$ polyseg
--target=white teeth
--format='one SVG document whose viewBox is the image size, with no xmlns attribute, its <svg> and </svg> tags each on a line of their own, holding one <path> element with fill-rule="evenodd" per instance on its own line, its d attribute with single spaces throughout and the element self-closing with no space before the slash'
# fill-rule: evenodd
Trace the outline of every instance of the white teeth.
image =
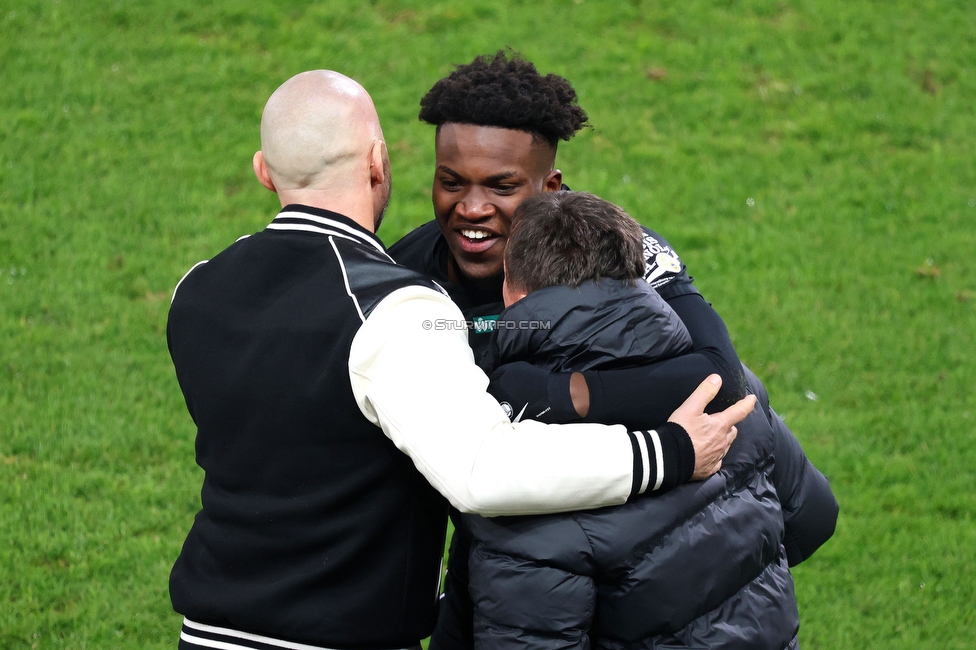
<svg viewBox="0 0 976 650">
<path fill-rule="evenodd" d="M 490 236 L 489 234 L 483 231 L 467 230 L 460 230 L 461 234 L 465 237 L 469 239 L 478 240 L 486 238 Z"/>
</svg>

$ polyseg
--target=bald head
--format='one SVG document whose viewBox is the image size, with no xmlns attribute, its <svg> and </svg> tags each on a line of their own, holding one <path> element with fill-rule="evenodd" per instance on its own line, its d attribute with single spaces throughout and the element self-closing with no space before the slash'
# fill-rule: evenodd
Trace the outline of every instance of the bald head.
<svg viewBox="0 0 976 650">
<path fill-rule="evenodd" d="M 359 83 L 339 73 L 325 70 L 315 70 L 296 75 L 280 86 L 272 95 L 265 106 L 261 123 L 261 143 L 263 156 L 277 190 L 314 189 L 343 186 L 353 181 L 357 168 L 364 164 L 372 144 L 383 139 L 378 117 L 371 98 Z"/>
<path fill-rule="evenodd" d="M 298 74 L 281 85 L 271 96 L 265 106 L 261 124 L 261 149 L 253 157 L 254 171 L 262 185 L 278 194 L 282 206 L 294 203 L 331 210 L 344 215 L 373 231 L 378 227 L 390 196 L 389 158 L 377 114 L 371 98 L 359 83 L 339 73 L 324 69 Z"/>
</svg>

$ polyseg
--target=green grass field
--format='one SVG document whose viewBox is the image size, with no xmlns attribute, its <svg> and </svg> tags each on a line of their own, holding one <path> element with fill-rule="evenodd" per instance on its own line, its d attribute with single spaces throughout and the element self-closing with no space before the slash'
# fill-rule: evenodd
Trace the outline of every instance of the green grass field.
<svg viewBox="0 0 976 650">
<path fill-rule="evenodd" d="M 258 185 L 250 172 L 263 102 L 280 82 L 305 69 L 332 67 L 360 80 L 375 98 L 393 160 L 394 194 L 381 235 L 388 244 L 430 217 L 433 129 L 416 121 L 419 97 L 453 65 L 508 45 L 573 82 L 594 126 L 561 148 L 557 162 L 567 183 L 617 202 L 669 239 L 729 326 L 741 356 L 766 381 L 773 401 L 831 482 L 842 509 L 837 534 L 796 572 L 803 648 L 976 648 L 976 354 L 976 6 L 964 0 L 874 1 L 496 1 L 248 2 L 6 1 L 0 13 L 0 648 L 174 648 L 180 621 L 168 601 L 167 576 L 198 505 L 201 473 L 193 462 L 193 430 L 171 368 L 164 335 L 169 296 L 188 267 L 267 223 L 277 210 L 276 198 Z"/>
</svg>

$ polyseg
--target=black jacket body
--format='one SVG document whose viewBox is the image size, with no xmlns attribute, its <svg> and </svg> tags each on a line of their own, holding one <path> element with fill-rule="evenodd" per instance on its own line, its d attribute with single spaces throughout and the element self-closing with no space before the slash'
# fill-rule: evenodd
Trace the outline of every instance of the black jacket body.
<svg viewBox="0 0 976 650">
<path fill-rule="evenodd" d="M 465 537 L 473 540 L 469 556 L 469 591 L 474 604 L 473 636 L 476 649 L 521 648 L 785 648 L 795 646 L 799 620 L 784 541 L 784 515 L 776 487 L 794 495 L 816 493 L 822 486 L 810 481 L 818 471 L 795 473 L 807 464 L 798 445 L 778 444 L 767 401 L 739 425 L 739 436 L 726 457 L 721 471 L 705 482 L 682 485 L 669 492 L 614 508 L 552 516 L 492 518 L 464 515 L 456 520 Z M 637 298 L 611 283 L 610 300 L 598 301 L 604 322 L 618 326 L 594 327 L 594 292 L 585 284 L 583 292 L 557 286 L 531 294 L 502 313 L 501 320 L 550 320 L 551 331 L 498 329 L 484 360 L 491 365 L 526 359 L 555 371 L 581 370 L 653 361 L 673 353 L 674 347 L 654 344 L 674 339 L 668 326 L 642 320 Z M 834 519 L 808 508 L 804 519 L 805 539 L 826 539 L 832 531 Z M 774 486 L 774 452 L 801 456 L 784 460 L 787 468 Z M 431 647 L 450 646 L 435 633 Z M 637 322 L 645 323 L 640 330 L 627 325 Z"/>
<path fill-rule="evenodd" d="M 168 343 L 186 404 L 197 427 L 196 460 L 205 472 L 201 507 L 171 574 L 170 589 L 174 608 L 192 621 L 290 641 L 334 648 L 401 648 L 415 645 L 432 631 L 448 504 L 415 469 L 410 459 L 360 413 L 350 386 L 348 359 L 350 346 L 362 322 L 378 302 L 398 288 L 416 284 L 436 288 L 427 278 L 394 264 L 376 237 L 340 214 L 290 205 L 263 231 L 241 240 L 186 275 L 175 294 L 168 321 Z"/>
</svg>

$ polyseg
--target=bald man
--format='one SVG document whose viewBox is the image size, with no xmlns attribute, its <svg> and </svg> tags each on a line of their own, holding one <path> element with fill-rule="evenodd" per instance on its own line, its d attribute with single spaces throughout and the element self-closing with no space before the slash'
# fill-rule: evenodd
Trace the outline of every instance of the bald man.
<svg viewBox="0 0 976 650">
<path fill-rule="evenodd" d="M 389 199 L 390 179 L 387 151 L 373 103 L 361 85 L 333 71 L 311 71 L 289 79 L 268 100 L 261 122 L 261 145 L 252 162 L 257 179 L 279 197 L 283 209 L 263 231 L 241 239 L 211 259 L 192 268 L 175 289 L 166 333 L 176 373 L 197 431 L 196 460 L 205 471 L 201 506 L 170 577 L 173 607 L 185 616 L 179 648 L 414 649 L 433 629 L 448 502 L 461 510 L 487 515 L 545 513 L 620 504 L 651 490 L 714 473 L 735 434 L 734 424 L 752 409 L 751 399 L 715 417 L 701 413 L 719 387 L 707 381 L 662 427 L 640 432 L 596 425 L 547 426 L 534 421 L 513 423 L 485 390 L 488 380 L 473 362 L 460 311 L 435 283 L 392 262 L 374 233 Z"/>
</svg>

